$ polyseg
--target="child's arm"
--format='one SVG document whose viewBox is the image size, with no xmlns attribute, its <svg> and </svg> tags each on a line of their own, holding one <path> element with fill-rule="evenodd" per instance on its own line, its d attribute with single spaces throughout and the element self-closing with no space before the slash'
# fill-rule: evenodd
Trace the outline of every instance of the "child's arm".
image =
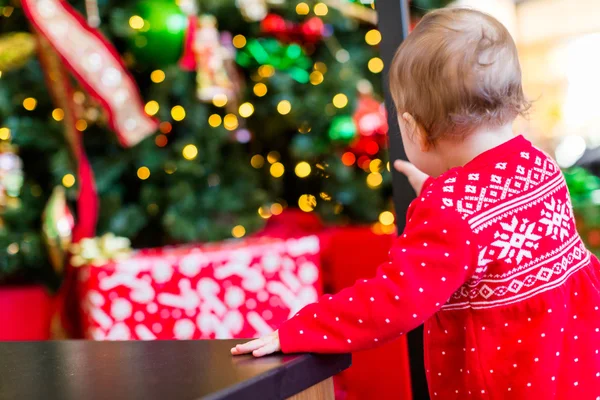
<svg viewBox="0 0 600 400">
<path fill-rule="evenodd" d="M 381 266 L 375 278 L 361 281 L 335 295 L 322 297 L 319 302 L 309 305 L 300 311 L 298 315 L 283 324 L 279 331 L 281 346 L 284 353 L 303 352 L 347 352 L 368 348 L 412 330 L 434 314 L 471 275 L 477 260 L 475 243 L 472 232 L 461 218 L 453 212 L 440 210 L 440 204 L 431 204 L 430 200 L 424 200 L 422 204 L 417 204 L 411 216 L 404 234 L 397 240 L 390 253 L 392 261 Z"/>
</svg>

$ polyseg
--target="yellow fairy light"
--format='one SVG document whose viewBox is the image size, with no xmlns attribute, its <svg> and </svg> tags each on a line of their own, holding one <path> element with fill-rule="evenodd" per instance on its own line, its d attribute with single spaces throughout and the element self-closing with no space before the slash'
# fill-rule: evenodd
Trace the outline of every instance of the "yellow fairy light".
<svg viewBox="0 0 600 400">
<path fill-rule="evenodd" d="M 129 22 L 130 27 L 137 30 L 142 29 L 144 26 L 144 19 L 137 15 L 134 15 L 130 17 Z"/>
<path fill-rule="evenodd" d="M 383 180 L 382 176 L 380 173 L 374 172 L 376 173 L 371 173 L 367 176 L 366 181 L 368 186 L 372 189 L 376 188 L 381 185 L 381 184 Z"/>
<path fill-rule="evenodd" d="M 171 114 L 172 118 L 176 121 L 181 121 L 185 118 L 186 114 L 185 109 L 181 106 L 179 105 L 175 105 L 171 110 Z"/>
<path fill-rule="evenodd" d="M 348 99 L 346 95 L 342 93 L 338 93 L 340 94 L 336 94 L 333 98 L 333 105 L 337 108 L 344 108 L 348 103 Z"/>
<path fill-rule="evenodd" d="M 291 110 L 292 107 L 290 102 L 287 100 L 283 100 L 279 102 L 277 106 L 277 110 L 280 114 L 285 115 L 289 114 Z"/>
<path fill-rule="evenodd" d="M 381 33 L 376 29 L 370 29 L 365 35 L 365 39 L 366 43 L 372 46 L 379 44 L 382 38 Z"/>
<path fill-rule="evenodd" d="M 385 212 L 380 213 L 379 218 L 378 217 L 380 223 L 384 225 L 391 225 L 393 224 L 395 219 L 393 213 L 392 213 L 388 211 L 383 211 Z"/>
<path fill-rule="evenodd" d="M 237 129 L 239 125 L 239 123 L 236 115 L 230 113 L 225 116 L 223 120 L 223 124 L 226 129 L 231 131 Z"/>
<path fill-rule="evenodd" d="M 304 2 L 301 2 L 296 5 L 296 13 L 299 15 L 306 15 L 310 12 L 310 8 L 308 4 Z"/>
<path fill-rule="evenodd" d="M 270 164 L 272 164 L 276 162 L 280 159 L 280 154 L 276 151 L 272 151 L 268 153 L 267 158 L 267 159 Z"/>
<path fill-rule="evenodd" d="M 57 121 L 62 121 L 64 118 L 64 112 L 61 108 L 57 108 L 53 110 L 52 115 L 53 119 Z"/>
<path fill-rule="evenodd" d="M 243 48 L 246 44 L 247 41 L 246 40 L 245 36 L 239 34 L 235 36 L 234 36 L 232 40 L 232 44 L 235 45 L 233 46 L 239 49 Z"/>
<path fill-rule="evenodd" d="M 246 233 L 246 229 L 241 225 L 236 225 L 232 230 L 232 236 L 236 238 L 240 238 L 244 236 Z"/>
<path fill-rule="evenodd" d="M 282 213 L 283 211 L 283 207 L 282 205 L 278 203 L 274 203 L 273 205 L 272 203 L 270 210 L 273 215 L 278 215 Z"/>
<path fill-rule="evenodd" d="M 310 74 L 309 79 L 312 85 L 318 85 L 323 82 L 324 78 L 323 74 L 319 71 L 314 71 Z"/>
<path fill-rule="evenodd" d="M 268 91 L 267 86 L 263 83 L 258 83 L 254 85 L 253 90 L 254 94 L 259 97 L 263 97 L 267 92 Z"/>
<path fill-rule="evenodd" d="M 75 91 L 77 92 L 73 93 L 73 101 L 78 105 L 83 105 L 86 99 L 86 97 L 84 93 L 80 91 Z"/>
<path fill-rule="evenodd" d="M 329 194 L 325 192 L 321 192 L 320 195 L 321 198 L 326 201 L 331 201 L 332 199 L 331 195 L 329 195 Z"/>
<path fill-rule="evenodd" d="M 150 176 L 150 171 L 148 167 L 144 166 L 143 166 L 139 168 L 138 167 L 137 174 L 138 178 L 142 180 L 145 180 L 149 178 Z"/>
<path fill-rule="evenodd" d="M 264 164 L 265 161 L 263 156 L 258 154 L 255 154 L 251 159 L 251 166 L 256 169 L 257 169 L 261 168 Z"/>
<path fill-rule="evenodd" d="M 252 104 L 248 102 L 244 102 L 246 103 L 241 104 L 239 108 L 239 112 L 240 116 L 246 118 L 250 117 L 253 113 L 254 112 L 254 108 Z"/>
<path fill-rule="evenodd" d="M 212 101 L 214 106 L 215 105 L 217 107 L 223 107 L 227 104 L 228 100 L 227 96 L 225 94 L 221 93 L 222 94 L 217 94 L 213 97 Z"/>
<path fill-rule="evenodd" d="M 32 111 L 36 108 L 37 104 L 37 100 L 35 98 L 29 97 L 30 98 L 26 98 L 23 102 L 23 106 L 26 110 L 31 111 Z"/>
<path fill-rule="evenodd" d="M 318 71 L 324 74 L 327 72 L 327 67 L 325 63 L 319 61 L 314 63 L 313 67 L 315 71 Z"/>
<path fill-rule="evenodd" d="M 266 219 L 270 218 L 272 215 L 271 211 L 270 211 L 269 207 L 263 206 L 262 206 L 258 208 L 258 213 L 261 218 Z"/>
<path fill-rule="evenodd" d="M 196 146 L 192 144 L 188 144 L 183 148 L 182 153 L 183 157 L 187 160 L 192 160 L 196 158 L 198 154 L 198 150 Z"/>
<path fill-rule="evenodd" d="M 153 116 L 158 112 L 160 107 L 159 106 L 158 102 L 152 100 L 148 102 L 147 102 L 144 108 L 145 112 L 150 116 Z"/>
<path fill-rule="evenodd" d="M 213 114 L 209 116 L 208 121 L 208 122 L 211 127 L 217 127 L 221 124 L 222 120 L 221 116 L 217 114 Z"/>
<path fill-rule="evenodd" d="M 258 72 L 258 73 L 261 77 L 266 78 L 270 77 L 274 75 L 275 71 L 274 67 L 270 65 L 263 65 L 259 67 Z"/>
<path fill-rule="evenodd" d="M 311 171 L 311 167 L 309 163 L 302 161 L 296 165 L 295 170 L 296 175 L 301 178 L 304 178 L 310 175 Z"/>
<path fill-rule="evenodd" d="M 373 159 L 369 164 L 369 168 L 370 172 L 376 173 L 380 172 L 382 164 L 382 161 L 379 159 Z"/>
<path fill-rule="evenodd" d="M 282 163 L 277 162 L 270 166 L 270 173 L 273 177 L 277 178 L 281 178 L 279 177 L 283 176 L 285 169 Z"/>
<path fill-rule="evenodd" d="M 19 244 L 15 242 L 12 242 L 7 248 L 7 252 L 11 255 L 13 255 L 19 252 Z"/>
<path fill-rule="evenodd" d="M 383 70 L 384 66 L 384 64 L 380 57 L 374 57 L 369 60 L 368 65 L 368 69 L 373 73 L 379 73 Z"/>
<path fill-rule="evenodd" d="M 71 188 L 75 183 L 75 179 L 74 175 L 69 173 L 70 174 L 65 174 L 62 179 L 62 184 L 67 188 Z"/>
<path fill-rule="evenodd" d="M 317 204 L 317 202 L 315 196 L 309 194 L 305 194 L 299 197 L 298 204 L 300 209 L 305 212 L 309 212 L 313 211 Z"/>
<path fill-rule="evenodd" d="M 9 128 L 5 127 L 1 127 L 3 128 L 0 128 L 0 140 L 9 140 L 11 136 L 11 132 Z"/>
<path fill-rule="evenodd" d="M 322 3 L 317 3 L 314 7 L 314 11 L 315 15 L 319 16 L 323 16 L 327 15 L 328 11 L 328 8 L 326 4 Z"/>
<path fill-rule="evenodd" d="M 163 70 L 158 69 L 153 71 L 150 76 L 152 82 L 156 83 L 160 83 L 164 81 L 166 76 Z"/>
<path fill-rule="evenodd" d="M 75 126 L 78 131 L 82 132 L 86 130 L 88 126 L 87 122 L 85 120 L 81 119 L 79 119 L 78 121 L 77 119 Z"/>
<path fill-rule="evenodd" d="M 389 173 L 390 171 L 390 164 L 389 160 L 386 164 L 386 168 Z"/>
<path fill-rule="evenodd" d="M 385 234 L 391 234 L 395 232 L 396 228 L 394 224 L 390 224 L 392 225 L 382 225 L 382 233 Z"/>
</svg>

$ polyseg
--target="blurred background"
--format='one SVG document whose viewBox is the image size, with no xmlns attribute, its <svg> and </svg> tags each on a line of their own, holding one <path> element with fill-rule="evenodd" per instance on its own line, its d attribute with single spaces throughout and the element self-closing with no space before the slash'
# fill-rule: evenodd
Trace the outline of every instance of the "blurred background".
<svg viewBox="0 0 600 400">
<path fill-rule="evenodd" d="M 359 278 L 371 275 L 383 260 L 395 233 L 390 170 L 387 153 L 387 118 L 383 101 L 383 66 L 378 47 L 383 33 L 377 29 L 376 3 L 370 0 L 285 1 L 281 0 L 0 0 L 0 340 L 81 337 L 96 339 L 164 339 L 245 337 L 269 331 L 323 291 L 335 292 Z M 582 237 L 595 252 L 600 248 L 600 133 L 600 92 L 600 2 L 593 0 L 411 0 L 410 9 L 411 28 L 427 11 L 441 7 L 468 6 L 490 13 L 507 26 L 519 48 L 526 94 L 535 103 L 528 119 L 519 120 L 515 128 L 554 157 L 565 172 Z M 405 355 L 404 339 L 388 347 L 358 356 L 339 395 L 360 398 L 361 386 L 380 378 L 383 396 L 388 385 L 408 387 L 406 370 L 376 377 L 368 375 L 369 365 L 385 363 L 389 353 Z"/>
</svg>

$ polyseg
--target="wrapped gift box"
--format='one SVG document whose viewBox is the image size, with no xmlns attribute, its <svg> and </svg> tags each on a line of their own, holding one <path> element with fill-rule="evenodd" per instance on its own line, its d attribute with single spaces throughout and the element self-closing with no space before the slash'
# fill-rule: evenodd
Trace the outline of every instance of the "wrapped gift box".
<svg viewBox="0 0 600 400">
<path fill-rule="evenodd" d="M 272 331 L 306 304 L 316 301 L 321 293 L 320 254 L 320 243 L 318 235 L 284 239 L 262 238 L 208 245 L 168 247 L 138 250 L 125 260 L 109 262 L 101 266 L 84 266 L 79 269 L 77 286 L 81 300 L 83 330 L 86 338 L 98 340 L 129 340 L 235 338 L 248 338 L 261 336 Z"/>
</svg>

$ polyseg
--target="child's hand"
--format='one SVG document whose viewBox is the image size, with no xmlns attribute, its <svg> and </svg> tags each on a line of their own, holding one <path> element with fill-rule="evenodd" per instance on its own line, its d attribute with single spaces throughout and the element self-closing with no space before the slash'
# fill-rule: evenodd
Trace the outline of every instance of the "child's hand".
<svg viewBox="0 0 600 400">
<path fill-rule="evenodd" d="M 400 160 L 396 160 L 394 163 L 394 168 L 399 172 L 403 173 L 408 179 L 415 192 L 419 196 L 424 183 L 430 177 L 418 169 L 412 164 L 406 161 Z"/>
<path fill-rule="evenodd" d="M 281 350 L 278 331 L 277 331 L 258 339 L 243 344 L 237 345 L 231 349 L 231 355 L 239 355 L 251 353 L 256 357 L 261 357 L 273 353 L 277 352 Z"/>
</svg>

